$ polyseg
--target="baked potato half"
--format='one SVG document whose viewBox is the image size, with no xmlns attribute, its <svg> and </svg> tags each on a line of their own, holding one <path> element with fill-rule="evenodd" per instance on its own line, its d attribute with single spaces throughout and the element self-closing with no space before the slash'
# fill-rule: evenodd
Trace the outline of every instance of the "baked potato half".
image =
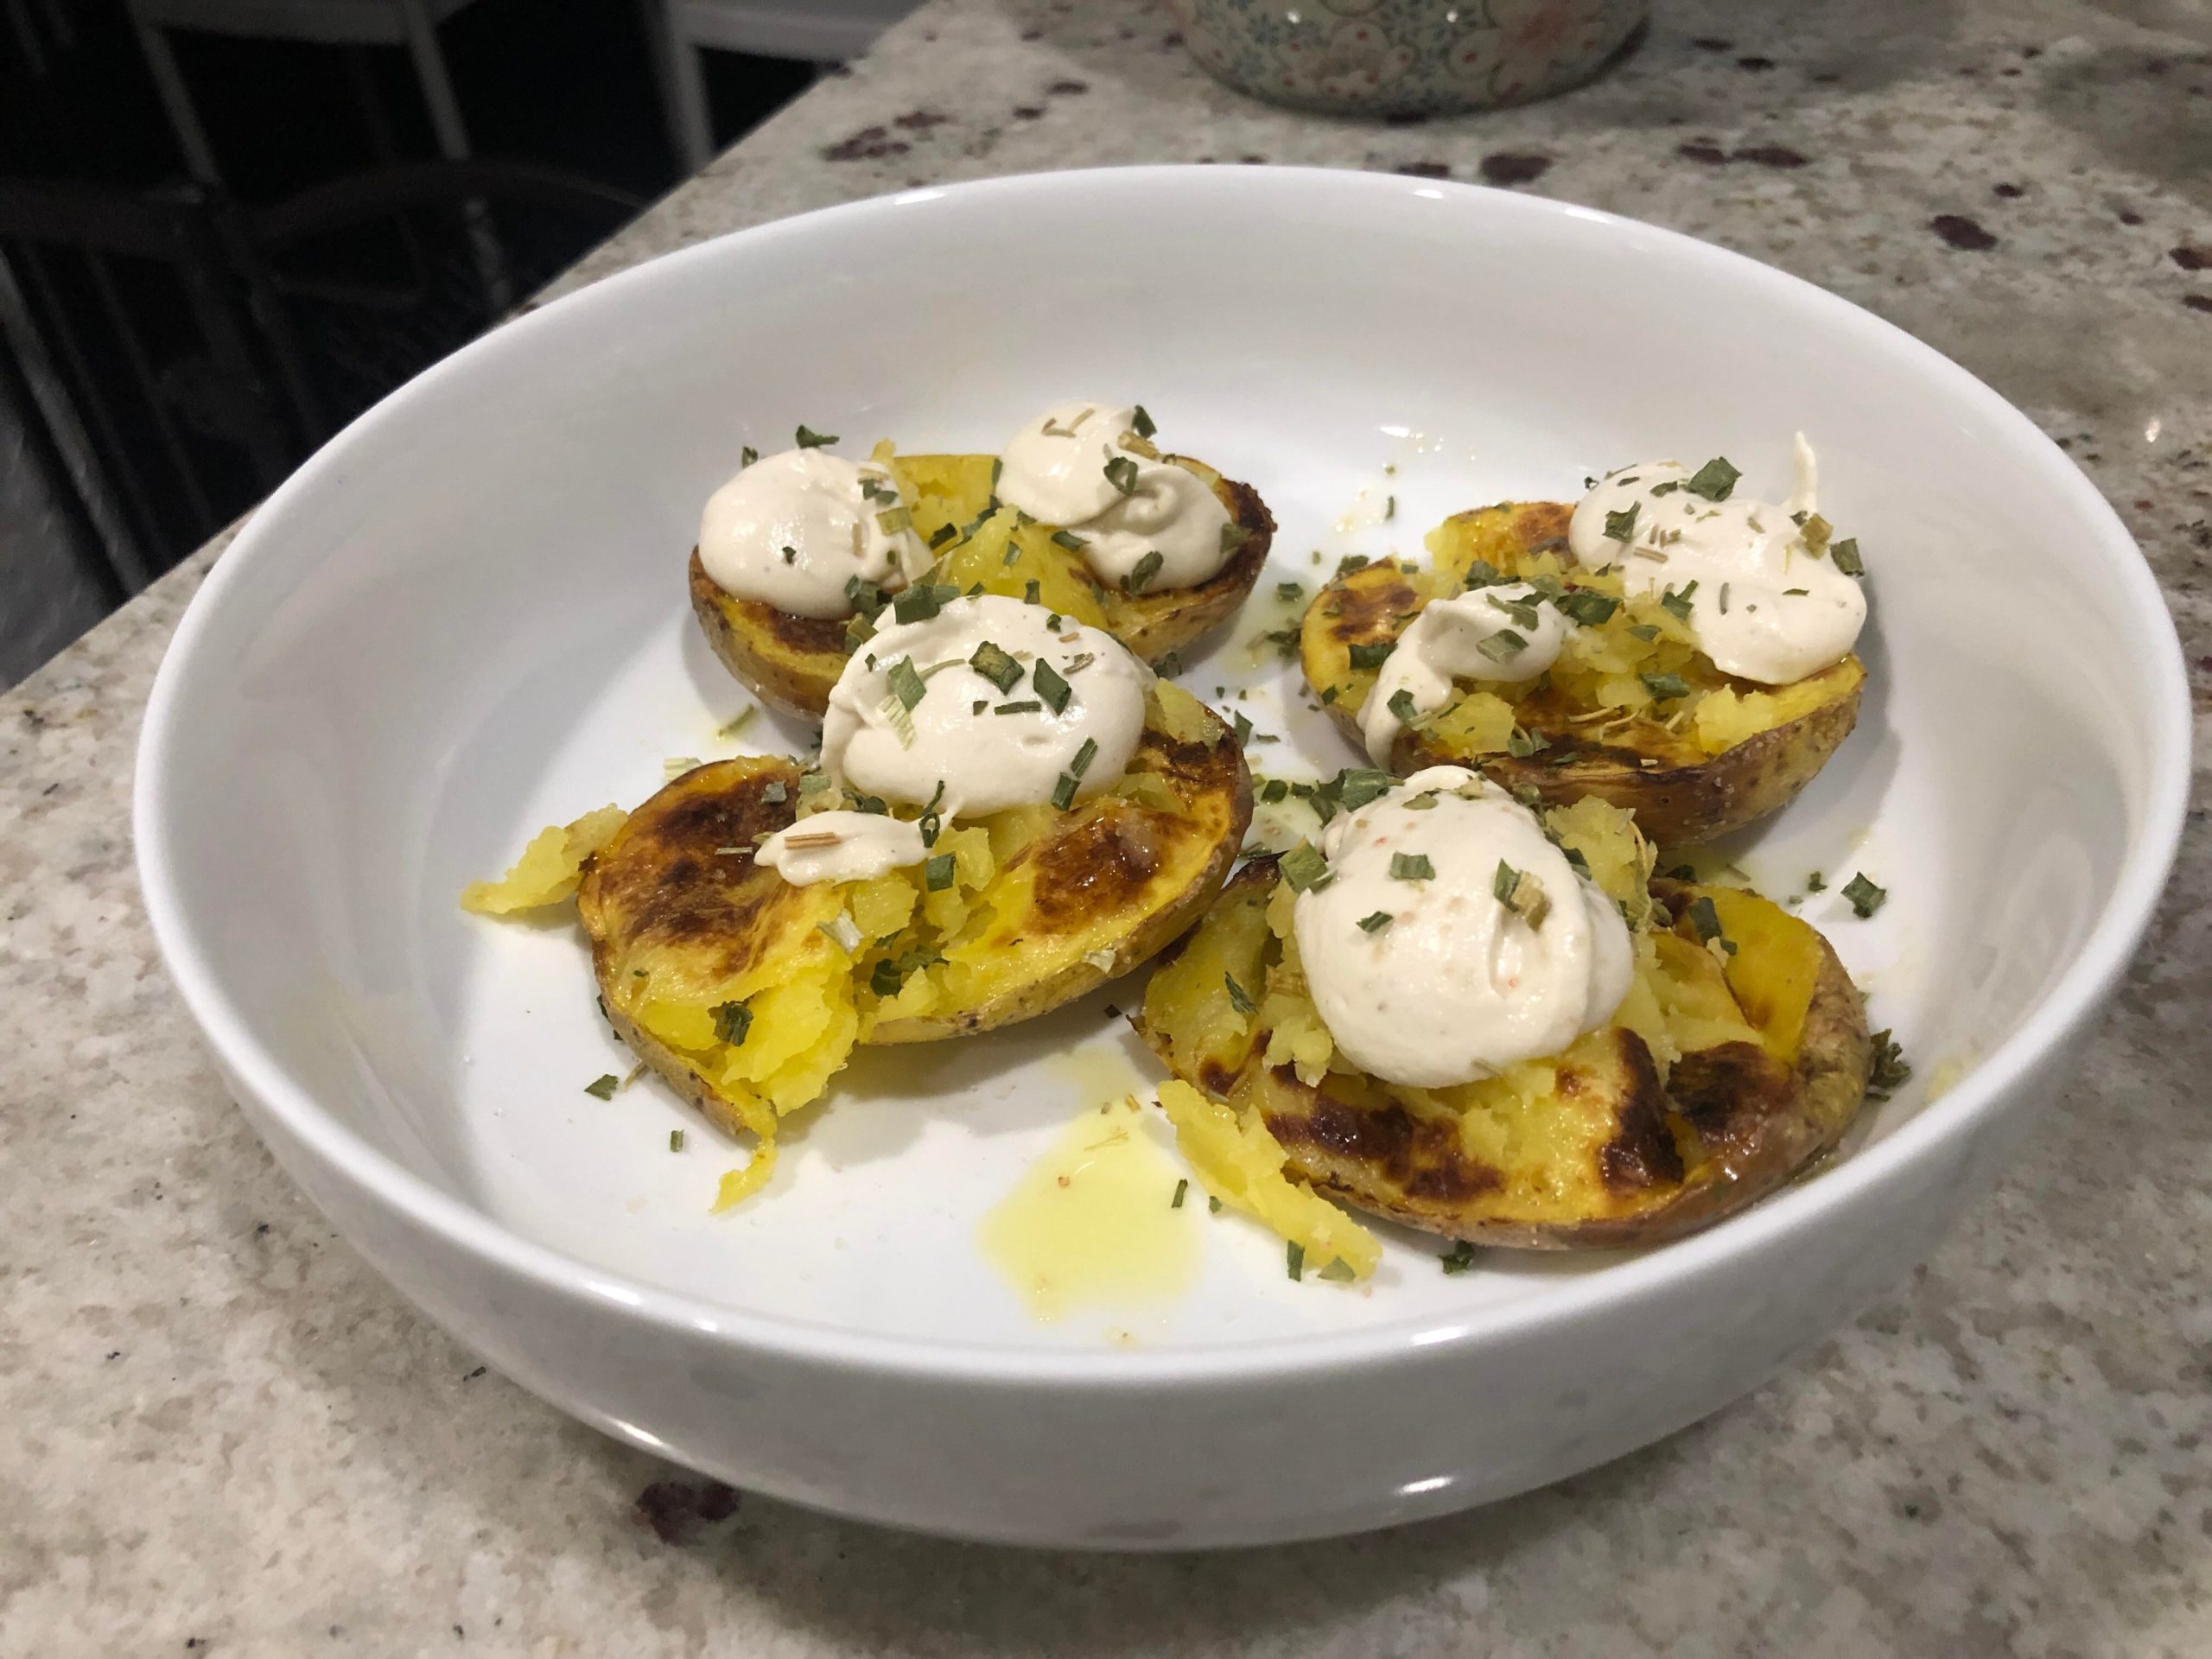
<svg viewBox="0 0 2212 1659">
<path fill-rule="evenodd" d="M 680 776 L 634 811 L 586 863 L 577 899 L 607 1017 L 637 1054 L 719 1126 L 772 1140 L 778 1118 L 819 1097 L 855 1046 L 922 1042 L 986 1030 L 1044 1014 L 1149 958 L 1188 926 L 1220 890 L 1250 817 L 1250 781 L 1230 728 L 1179 688 L 1160 682 L 1149 693 L 1143 737 L 1122 779 L 1070 810 L 1018 808 L 942 830 L 931 862 L 855 881 L 794 886 L 753 859 L 757 841 L 815 810 L 849 804 L 827 779 L 781 758 L 745 758 L 708 764 Z"/>
<path fill-rule="evenodd" d="M 1686 621 L 1655 597 L 1626 598 L 1618 577 L 1582 569 L 1563 555 L 1571 506 L 1561 503 L 1507 503 L 1453 516 L 1427 537 L 1433 562 L 1426 571 L 1389 559 L 1340 573 L 1317 594 L 1300 627 L 1303 674 L 1334 721 L 1363 750 L 1361 714 L 1376 685 L 1381 659 L 1427 604 L 1498 576 L 1556 583 L 1619 603 L 1606 618 L 1571 630 L 1568 646 L 1549 672 L 1525 684 L 1460 684 L 1445 708 L 1411 721 L 1397 736 L 1387 764 L 1400 777 L 1439 763 L 1473 766 L 1503 785 L 1560 805 L 1590 796 L 1634 812 L 1643 830 L 1665 846 L 1696 844 L 1761 818 L 1792 799 L 1830 758 L 1854 726 L 1866 672 L 1856 655 L 1789 685 L 1764 686 L 1723 674 L 1699 651 Z"/>
<path fill-rule="evenodd" d="M 1812 927 L 1756 893 L 1648 879 L 1649 855 L 1610 809 L 1591 801 L 1550 819 L 1560 842 L 1582 852 L 1600 885 L 1635 894 L 1637 972 L 1615 1020 L 1552 1058 L 1510 1065 L 1497 1077 L 1436 1090 L 1391 1085 L 1349 1069 L 1335 1052 L 1307 992 L 1291 925 L 1291 893 L 1270 857 L 1249 862 L 1196 929 L 1154 969 L 1135 1028 L 1177 1077 L 1265 1125 L 1293 1174 L 1344 1203 L 1433 1232 L 1486 1245 L 1556 1249 L 1649 1244 L 1699 1230 L 1758 1200 L 1836 1142 L 1865 1100 L 1872 1048 L 1859 996 L 1825 939 Z"/>
<path fill-rule="evenodd" d="M 1109 632 L 1154 666 L 1230 619 L 1253 588 L 1272 544 L 1274 523 L 1257 493 L 1187 457 L 1166 457 L 1205 479 L 1244 535 L 1234 555 L 1214 577 L 1193 588 L 1127 593 L 1098 582 L 1078 552 L 1053 539 L 1058 529 L 993 503 L 994 456 L 975 455 L 886 456 L 910 503 L 912 526 L 938 553 L 926 581 L 951 592 L 1029 596 L 1074 620 Z M 757 696 L 783 709 L 818 718 L 855 644 L 866 636 L 867 621 L 800 617 L 728 593 L 709 578 L 695 547 L 688 572 L 691 606 L 718 659 Z"/>
</svg>

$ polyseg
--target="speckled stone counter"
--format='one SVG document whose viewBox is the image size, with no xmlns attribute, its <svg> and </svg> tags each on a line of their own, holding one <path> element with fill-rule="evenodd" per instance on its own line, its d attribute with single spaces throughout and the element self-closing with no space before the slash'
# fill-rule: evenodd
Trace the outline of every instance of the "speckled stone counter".
<svg viewBox="0 0 2212 1659">
<path fill-rule="evenodd" d="M 1614 1466 L 1489 1510 L 1363 1540 L 1195 1559 L 1072 1558 L 946 1544 L 850 1526 L 705 1484 L 575 1426 L 490 1373 L 399 1303 L 296 1196 L 227 1101 L 154 958 L 131 870 L 127 805 L 136 733 L 151 674 L 212 547 L 0 702 L 0 1652 L 12 1654 L 839 1654 L 2183 1655 L 2212 1653 L 2212 831 L 2199 804 L 2164 910 L 2071 1094 L 1998 1190 L 1913 1281 L 1735 1408 Z M 2202 708 L 2212 688 L 2212 15 L 2190 0 L 1875 0 L 1826 8 L 1660 0 L 1649 35 L 1598 84 L 1554 103 L 1488 117 L 1403 126 L 1322 121 L 1249 104 L 1200 77 L 1151 5 L 938 0 L 581 264 L 568 287 L 715 232 L 891 188 L 996 173 L 1138 161 L 1324 163 L 1483 180 L 1637 214 L 1729 245 L 1827 285 L 1904 325 L 1982 375 L 2072 449 L 2139 537 L 2179 620 Z"/>
</svg>

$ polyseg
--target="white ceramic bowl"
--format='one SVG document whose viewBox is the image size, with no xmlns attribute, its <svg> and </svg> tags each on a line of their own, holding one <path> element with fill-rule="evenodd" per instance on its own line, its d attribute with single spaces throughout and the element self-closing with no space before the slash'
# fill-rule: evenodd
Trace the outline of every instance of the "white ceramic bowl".
<svg viewBox="0 0 2212 1659">
<path fill-rule="evenodd" d="M 1255 1541 L 1367 1529 L 1500 1497 L 1606 1459 L 1715 1410 L 1922 1256 L 2049 1098 L 2152 912 L 2183 815 L 2189 710 L 2177 640 L 2138 550 L 2089 484 L 2023 416 L 1931 350 L 1845 302 L 1738 257 L 1602 213 L 1471 188 L 1338 172 L 1192 168 L 1065 174 L 915 192 L 766 226 L 655 262 L 524 317 L 442 364 L 355 423 L 263 506 L 197 597 L 162 671 L 143 734 L 136 823 L 149 911 L 175 981 L 257 1132 L 342 1234 L 428 1314 L 523 1385 L 598 1427 L 737 1484 L 901 1526 L 1022 1542 L 1152 1548 Z M 794 1142 L 771 1190 L 727 1218 L 703 1211 L 734 1150 L 649 1081 L 602 1104 L 581 1085 L 628 1063 L 599 1020 L 571 925 L 497 926 L 462 916 L 454 896 L 545 823 L 657 788 L 664 756 L 728 753 L 715 727 L 745 702 L 694 636 L 682 575 L 700 503 L 747 444 L 779 448 L 799 421 L 860 445 L 988 449 L 1033 410 L 1071 395 L 1143 400 L 1171 442 L 1257 485 L 1282 523 L 1276 575 L 1313 576 L 1312 551 L 1407 550 L 1445 512 L 1505 496 L 1572 496 L 1586 472 L 1652 454 L 1730 454 L 1759 488 L 1782 489 L 1789 435 L 1804 427 L 1823 453 L 1827 513 L 1863 543 L 1876 601 L 1861 728 L 1811 790 L 1748 847 L 1752 872 L 1790 891 L 1808 869 L 1866 869 L 1893 897 L 1871 924 L 1828 895 L 1809 902 L 1920 1067 L 1840 1164 L 1714 1230 L 1661 1250 L 1591 1258 L 1486 1255 L 1474 1273 L 1439 1274 L 1431 1243 L 1396 1233 L 1370 1289 L 1287 1281 L 1279 1243 L 1233 1217 L 1205 1226 L 1203 1273 L 1183 1298 L 1036 1324 L 976 1250 L 977 1220 L 1071 1116 L 1148 1071 L 1100 998 L 996 1039 L 869 1058 Z M 1287 670 L 1244 649 L 1258 613 L 1185 683 L 1250 687 L 1273 772 L 1332 771 L 1352 758 L 1314 715 L 1281 712 Z M 798 747 L 806 734 L 760 721 L 747 742 Z"/>
</svg>

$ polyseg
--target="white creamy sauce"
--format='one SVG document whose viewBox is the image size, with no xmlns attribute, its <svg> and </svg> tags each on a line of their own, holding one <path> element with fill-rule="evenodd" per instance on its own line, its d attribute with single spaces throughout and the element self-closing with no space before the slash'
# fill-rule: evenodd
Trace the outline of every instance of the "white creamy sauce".
<svg viewBox="0 0 2212 1659">
<path fill-rule="evenodd" d="M 1058 406 L 1022 428 L 1003 449 L 996 492 L 1001 501 L 1080 538 L 1084 560 L 1100 579 L 1120 587 L 1133 581 L 1154 552 L 1160 556 L 1136 591 L 1146 592 L 1195 586 L 1215 576 L 1232 556 L 1231 516 L 1204 480 L 1184 467 L 1125 448 L 1123 438 L 1135 435 L 1135 407 L 1075 403 Z"/>
<path fill-rule="evenodd" d="M 755 852 L 754 863 L 774 870 L 793 886 L 868 880 L 894 868 L 922 862 L 929 855 L 918 824 L 883 815 L 835 809 L 806 817 L 770 836 Z"/>
<path fill-rule="evenodd" d="M 1866 598 L 1859 582 L 1808 550 L 1791 514 L 1815 511 L 1816 469 L 1813 454 L 1800 434 L 1795 446 L 1796 486 L 1789 505 L 1777 505 L 1733 493 L 1717 503 L 1686 488 L 1693 472 L 1673 460 L 1637 463 L 1609 474 L 1578 504 L 1571 521 L 1568 543 L 1576 563 L 1587 567 L 1615 566 L 1631 595 L 1688 593 L 1691 628 L 1705 654 L 1724 672 L 1769 685 L 1791 683 L 1838 662 L 1851 652 L 1866 619 Z M 1608 531 L 1623 528 L 1631 508 L 1636 515 L 1625 540 Z"/>
<path fill-rule="evenodd" d="M 708 576 L 726 592 L 797 615 L 829 620 L 849 617 L 855 608 L 847 586 L 855 576 L 891 592 L 903 588 L 928 566 L 928 552 L 906 522 L 907 507 L 892 474 L 878 462 L 849 461 L 814 447 L 763 456 L 716 490 L 703 512 L 699 539 L 700 559 Z"/>
<path fill-rule="evenodd" d="M 1517 684 L 1533 680 L 1554 665 L 1564 643 L 1568 620 L 1524 582 L 1509 582 L 1476 589 L 1427 605 L 1408 625 L 1380 669 L 1376 683 L 1361 712 L 1362 729 L 1370 755 L 1376 766 L 1388 768 L 1391 749 L 1407 721 L 1391 705 L 1402 690 L 1408 695 L 1415 714 L 1432 714 L 1449 702 L 1455 678 L 1467 678 Z"/>
<path fill-rule="evenodd" d="M 1338 1051 L 1370 1076 L 1402 1085 L 1437 1089 L 1485 1077 L 1514 1062 L 1552 1056 L 1609 1020 L 1630 988 L 1635 958 L 1627 927 L 1611 898 L 1574 870 L 1530 810 L 1466 768 L 1440 766 L 1416 772 L 1369 804 L 1332 822 L 1321 841 L 1332 880 L 1296 897 L 1294 925 L 1311 995 Z M 1516 897 L 1542 893 L 1542 911 L 1535 926 L 1496 896 L 1501 861 L 1524 878 Z M 1433 874 L 1420 880 L 1393 873 L 1394 859 L 1426 857 Z"/>
<path fill-rule="evenodd" d="M 920 807 L 937 800 L 944 817 L 982 816 L 1010 807 L 1051 803 L 1072 777 L 1072 798 L 1082 799 L 1105 790 L 1124 772 L 1141 737 L 1151 672 L 1112 636 L 1064 618 L 1017 599 L 987 594 L 948 601 L 937 616 L 881 628 L 849 660 L 831 694 L 823 730 L 823 766 L 833 780 L 855 791 Z M 920 681 L 921 693 L 908 708 L 897 688 L 914 690 L 909 672 Z M 988 643 L 1010 663 L 981 651 Z"/>
</svg>

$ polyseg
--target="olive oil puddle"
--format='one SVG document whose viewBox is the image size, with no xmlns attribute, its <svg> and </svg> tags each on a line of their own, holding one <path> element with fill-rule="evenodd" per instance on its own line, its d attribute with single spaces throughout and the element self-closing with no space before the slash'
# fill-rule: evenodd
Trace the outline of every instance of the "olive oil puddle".
<svg viewBox="0 0 2212 1659">
<path fill-rule="evenodd" d="M 1083 1111 L 980 1224 L 980 1249 L 1041 1323 L 1057 1323 L 1077 1306 L 1165 1301 L 1184 1293 L 1196 1279 L 1201 1256 L 1204 1192 L 1193 1181 L 1185 1187 L 1179 1208 L 1174 1199 L 1187 1173 L 1153 1136 L 1136 1100 L 1116 1096 L 1108 1105 Z M 1138 1082 L 1124 1061 L 1114 1057 L 1128 1087 Z"/>
</svg>

